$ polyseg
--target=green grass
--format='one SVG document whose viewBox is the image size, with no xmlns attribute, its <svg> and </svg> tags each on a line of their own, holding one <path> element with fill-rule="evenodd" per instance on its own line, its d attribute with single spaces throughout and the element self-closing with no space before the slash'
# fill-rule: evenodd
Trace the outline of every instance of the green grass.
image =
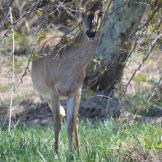
<svg viewBox="0 0 162 162">
<path fill-rule="evenodd" d="M 160 139 L 162 134 L 162 130 L 160 125 L 140 124 L 131 124 L 120 122 L 107 121 L 103 123 L 79 123 L 80 144 L 81 142 L 80 151 L 80 156 L 77 155 L 76 151 L 74 151 L 74 161 L 81 162 L 104 162 L 111 161 L 109 162 L 132 161 L 138 161 L 143 160 L 148 158 L 153 159 L 158 157 L 158 155 L 162 154 L 160 150 L 162 149 L 162 142 Z M 59 147 L 60 159 L 56 160 L 53 151 L 53 131 L 52 127 L 28 126 L 20 126 L 12 129 L 9 135 L 8 131 L 2 128 L 0 130 L 0 162 L 39 162 L 43 161 L 50 162 L 56 161 L 63 162 L 68 161 L 68 155 L 66 131 L 66 124 L 63 124 L 61 134 L 61 139 Z"/>
</svg>

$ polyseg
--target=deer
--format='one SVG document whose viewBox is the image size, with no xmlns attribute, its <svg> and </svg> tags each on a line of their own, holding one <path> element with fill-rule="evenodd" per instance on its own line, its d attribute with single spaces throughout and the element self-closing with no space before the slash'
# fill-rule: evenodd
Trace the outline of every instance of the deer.
<svg viewBox="0 0 162 162">
<path fill-rule="evenodd" d="M 42 97 L 46 99 L 52 111 L 54 123 L 54 135 L 55 139 L 54 146 L 54 150 L 58 155 L 59 143 L 59 139 L 61 127 L 61 118 L 66 115 L 67 125 L 68 148 L 71 152 L 73 149 L 73 144 L 79 149 L 79 143 L 77 125 L 77 116 L 80 104 L 81 92 L 81 88 L 84 80 L 86 68 L 92 58 L 94 58 L 97 46 L 98 46 L 100 35 L 100 27 L 102 16 L 102 6 L 101 2 L 90 2 L 90 5 L 88 2 L 86 12 L 82 14 L 82 19 L 81 32 L 77 35 L 72 44 L 65 46 L 60 49 L 60 45 L 59 41 L 62 41 L 57 37 L 52 37 L 44 41 L 38 48 L 38 53 L 45 53 L 46 50 L 48 54 L 43 56 L 32 60 L 32 67 L 31 72 L 32 82 L 34 87 Z M 60 106 L 60 102 L 63 98 L 67 100 L 66 109 L 66 114 L 64 108 Z M 74 42 L 77 45 L 73 45 Z M 64 44 L 64 41 L 61 42 Z"/>
</svg>

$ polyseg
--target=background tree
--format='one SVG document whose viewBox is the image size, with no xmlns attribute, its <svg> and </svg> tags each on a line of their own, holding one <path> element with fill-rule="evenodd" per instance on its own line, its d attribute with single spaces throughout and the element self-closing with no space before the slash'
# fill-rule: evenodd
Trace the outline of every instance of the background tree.
<svg viewBox="0 0 162 162">
<path fill-rule="evenodd" d="M 159 33 L 159 23 L 158 14 L 160 10 L 161 4 L 160 0 L 155 1 L 143 0 L 131 0 L 127 1 L 123 0 L 116 0 L 108 2 L 113 4 L 109 12 L 105 12 L 105 20 L 102 33 L 100 43 L 97 52 L 97 56 L 104 60 L 101 69 L 103 70 L 98 71 L 95 76 L 91 78 L 93 80 L 91 88 L 95 90 L 105 91 L 108 93 L 115 88 L 116 83 L 120 80 L 123 74 L 123 69 L 127 60 L 131 55 L 135 48 L 138 43 L 139 39 L 142 39 L 142 37 L 147 36 L 147 32 L 149 25 L 153 24 L 153 19 L 156 20 L 154 26 L 156 26 L 155 33 Z M 147 43 L 146 48 L 148 48 L 150 43 L 150 39 Z M 144 15 L 148 18 L 142 19 Z"/>
</svg>

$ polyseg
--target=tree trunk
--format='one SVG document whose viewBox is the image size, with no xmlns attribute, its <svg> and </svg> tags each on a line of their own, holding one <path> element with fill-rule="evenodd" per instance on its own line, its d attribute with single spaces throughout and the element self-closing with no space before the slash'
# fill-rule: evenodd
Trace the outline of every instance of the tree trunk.
<svg viewBox="0 0 162 162">
<path fill-rule="evenodd" d="M 124 63 L 127 59 L 128 53 L 131 48 L 129 40 L 130 36 L 133 33 L 137 30 L 139 25 L 140 25 L 141 19 L 145 12 L 147 7 L 147 2 L 148 4 L 149 0 L 127 0 L 129 1 L 121 0 L 115 0 L 112 5 L 111 13 L 107 15 L 104 22 L 103 29 L 100 40 L 99 46 L 97 50 L 97 54 L 96 55 L 103 60 L 103 62 L 107 68 L 106 69 L 102 75 L 98 78 L 97 82 L 93 84 L 92 89 L 94 90 L 99 89 L 100 91 L 105 90 L 103 91 L 109 92 L 114 89 L 116 84 L 121 78 L 123 74 Z"/>
</svg>

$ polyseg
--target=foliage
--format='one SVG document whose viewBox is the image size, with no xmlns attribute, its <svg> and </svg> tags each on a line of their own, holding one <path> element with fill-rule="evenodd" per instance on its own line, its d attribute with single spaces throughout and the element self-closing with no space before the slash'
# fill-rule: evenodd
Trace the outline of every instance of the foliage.
<svg viewBox="0 0 162 162">
<path fill-rule="evenodd" d="M 132 79 L 136 82 L 138 82 L 138 83 L 147 81 L 147 79 L 144 73 L 140 73 L 136 74 L 136 76 Z"/>
</svg>

